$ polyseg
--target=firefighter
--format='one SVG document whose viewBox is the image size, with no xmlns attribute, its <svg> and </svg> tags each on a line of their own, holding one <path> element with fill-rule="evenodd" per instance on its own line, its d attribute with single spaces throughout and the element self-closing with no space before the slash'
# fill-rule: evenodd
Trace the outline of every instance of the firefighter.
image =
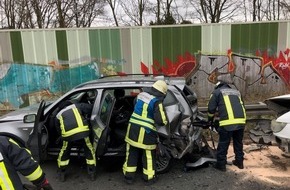
<svg viewBox="0 0 290 190">
<path fill-rule="evenodd" d="M 21 147 L 12 139 L 4 136 L 0 136 L 0 189 L 5 190 L 23 190 L 24 187 L 19 176 L 17 172 L 21 173 L 24 176 L 31 182 L 35 185 L 37 190 L 52 190 L 52 188 L 45 176 L 45 175 L 37 161 L 33 159 L 28 149 Z"/>
<path fill-rule="evenodd" d="M 146 89 L 137 96 L 137 100 L 135 105 L 134 110 L 130 118 L 125 139 L 126 143 L 126 159 L 123 165 L 123 173 L 125 178 L 125 182 L 129 184 L 133 183 L 137 166 L 138 159 L 142 156 L 143 174 L 143 178 L 146 184 L 153 184 L 156 180 L 156 175 L 155 171 L 156 157 L 157 130 L 155 125 L 167 125 L 168 121 L 165 113 L 164 108 L 162 103 L 166 95 L 167 91 L 167 84 L 162 80 L 157 80 L 151 88 Z"/>
<path fill-rule="evenodd" d="M 240 92 L 236 89 L 232 88 L 230 85 L 232 82 L 229 76 L 224 75 L 219 77 L 214 90 L 211 94 L 208 104 L 208 120 L 211 124 L 213 122 L 215 113 L 217 111 L 219 119 L 219 126 L 217 129 L 219 136 L 217 151 L 217 162 L 213 167 L 221 171 L 226 171 L 227 158 L 227 154 L 228 148 L 230 144 L 231 138 L 233 141 L 233 146 L 235 154 L 235 159 L 232 163 L 240 169 L 244 168 L 243 162 L 244 158 L 243 147 L 243 140 L 244 130 L 246 122 L 246 114 L 244 104 L 242 100 Z"/>
<path fill-rule="evenodd" d="M 57 159 L 58 165 L 58 173 L 60 181 L 64 182 L 66 177 L 66 169 L 69 163 L 70 159 L 70 152 L 71 148 L 74 143 L 82 144 L 84 149 L 84 153 L 86 158 L 87 169 L 90 179 L 94 181 L 96 177 L 96 162 L 95 153 L 93 149 L 93 146 L 90 139 L 90 132 L 89 119 L 91 115 L 93 104 L 83 103 L 77 103 L 73 104 L 69 101 L 65 101 L 64 103 L 59 106 L 61 110 L 59 112 L 56 117 L 57 118 L 56 122 L 57 128 L 61 134 L 63 144 Z"/>
</svg>

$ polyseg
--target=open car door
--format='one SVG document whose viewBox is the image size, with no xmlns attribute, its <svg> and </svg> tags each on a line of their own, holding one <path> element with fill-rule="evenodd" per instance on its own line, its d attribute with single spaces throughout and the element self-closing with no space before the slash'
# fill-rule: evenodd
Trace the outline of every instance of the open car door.
<svg viewBox="0 0 290 190">
<path fill-rule="evenodd" d="M 108 92 L 105 92 L 100 102 L 97 113 L 96 117 L 93 120 L 93 128 L 95 135 L 96 151 L 96 155 L 97 157 L 102 156 L 106 153 L 108 146 L 109 136 L 111 131 L 109 125 L 113 110 L 114 105 L 116 100 L 114 96 Z"/>
<path fill-rule="evenodd" d="M 45 155 L 47 141 L 48 141 L 47 135 L 48 134 L 43 131 L 44 129 L 44 115 L 45 101 L 43 100 L 40 104 L 37 114 L 35 118 L 34 127 L 30 135 L 26 145 L 29 150 L 31 151 L 33 158 L 39 162 L 45 159 L 46 153 Z"/>
</svg>

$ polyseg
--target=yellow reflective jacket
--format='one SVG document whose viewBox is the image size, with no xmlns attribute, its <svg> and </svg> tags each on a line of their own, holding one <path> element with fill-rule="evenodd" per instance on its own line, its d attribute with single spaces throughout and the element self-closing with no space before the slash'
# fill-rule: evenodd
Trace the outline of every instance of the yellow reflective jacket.
<svg viewBox="0 0 290 190">
<path fill-rule="evenodd" d="M 59 112 L 56 116 L 59 122 L 59 126 L 61 131 L 61 133 L 63 140 L 68 141 L 73 141 L 81 139 L 90 135 L 90 131 L 89 125 L 87 119 L 85 119 L 84 115 L 86 114 L 91 115 L 92 107 L 94 107 L 90 104 L 82 103 L 78 103 L 80 104 L 73 104 L 66 107 Z"/>
<path fill-rule="evenodd" d="M 130 118 L 126 136 L 125 141 L 131 145 L 139 148 L 151 150 L 156 148 L 157 138 L 157 133 L 155 125 L 167 125 L 168 121 L 166 116 L 162 102 L 156 97 L 146 92 L 141 92 L 137 97 L 137 101 L 134 108 L 134 111 Z"/>
<path fill-rule="evenodd" d="M 224 84 L 214 90 L 211 95 L 208 104 L 208 116 L 210 121 L 213 117 L 216 111 L 218 111 L 219 121 L 219 126 L 238 125 L 240 124 L 243 125 L 246 123 L 246 114 L 244 105 L 242 100 L 240 92 L 238 90 L 230 88 L 230 86 L 226 84 Z"/>
<path fill-rule="evenodd" d="M 35 184 L 39 184 L 43 181 L 45 177 L 43 172 L 39 165 L 32 157 L 30 153 L 27 149 L 20 147 L 15 141 L 10 138 L 5 137 L 0 135 L 0 189 L 5 190 L 23 190 L 23 186 L 17 172 L 20 172 L 24 176 L 30 181 Z"/>
</svg>

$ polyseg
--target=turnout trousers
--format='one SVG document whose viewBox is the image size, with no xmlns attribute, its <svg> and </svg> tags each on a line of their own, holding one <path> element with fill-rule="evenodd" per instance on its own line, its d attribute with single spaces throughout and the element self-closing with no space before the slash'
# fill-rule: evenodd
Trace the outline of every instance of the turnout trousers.
<svg viewBox="0 0 290 190">
<path fill-rule="evenodd" d="M 217 150 L 217 165 L 224 168 L 227 163 L 227 156 L 228 148 L 230 144 L 231 139 L 233 139 L 233 147 L 235 155 L 235 160 L 239 162 L 243 162 L 244 159 L 243 144 L 242 142 L 244 133 L 244 129 L 240 129 L 232 131 L 228 131 L 223 128 L 224 127 L 219 127 L 218 131 L 219 135 L 219 140 Z"/>
<path fill-rule="evenodd" d="M 151 150 L 148 150 L 139 148 L 132 146 L 128 143 L 127 142 L 126 153 L 126 160 L 123 166 L 123 172 L 125 177 L 133 179 L 135 176 L 135 171 L 136 173 L 139 158 L 142 156 L 143 174 L 143 178 L 146 182 L 155 178 L 156 158 L 156 151 L 155 149 Z"/>
<path fill-rule="evenodd" d="M 68 165 L 70 160 L 70 156 L 71 148 L 74 143 L 75 142 L 79 142 L 81 143 L 83 148 L 84 148 L 84 152 L 86 159 L 86 163 L 88 167 L 88 173 L 95 172 L 96 160 L 95 155 L 92 144 L 89 137 L 85 137 L 85 138 L 75 141 L 63 141 L 63 144 L 57 159 L 58 163 L 58 168 L 62 170 L 66 169 L 66 168 Z"/>
</svg>

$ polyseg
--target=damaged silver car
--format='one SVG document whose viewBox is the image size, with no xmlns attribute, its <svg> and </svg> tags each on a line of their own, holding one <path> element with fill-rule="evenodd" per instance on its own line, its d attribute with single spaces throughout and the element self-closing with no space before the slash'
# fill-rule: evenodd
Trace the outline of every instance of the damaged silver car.
<svg viewBox="0 0 290 190">
<path fill-rule="evenodd" d="M 160 79 L 165 80 L 168 86 L 168 92 L 164 101 L 165 108 L 169 121 L 169 126 L 157 126 L 161 144 L 162 150 L 157 149 L 157 172 L 161 173 L 169 170 L 173 159 L 177 159 L 190 158 L 191 163 L 197 163 L 190 165 L 193 167 L 201 165 L 207 162 L 215 162 L 214 154 L 203 135 L 203 129 L 208 127 L 206 122 L 198 110 L 196 94 L 188 87 L 184 78 L 180 77 L 153 76 L 135 75 L 127 75 L 125 76 L 114 76 L 101 78 L 93 81 L 87 82 L 77 86 L 52 103 L 41 102 L 36 115 L 36 110 L 30 110 L 16 118 L 10 119 L 16 112 L 12 113 L 8 116 L 3 116 L 0 121 L 5 128 L 0 126 L 0 133 L 9 136 L 17 132 L 14 136 L 27 145 L 30 149 L 37 160 L 44 160 L 59 153 L 61 145 L 61 141 L 54 124 L 55 117 L 59 110 L 58 106 L 64 101 L 69 100 L 73 102 L 86 102 L 94 105 L 91 116 L 90 121 L 93 133 L 91 137 L 95 148 L 97 157 L 102 158 L 117 156 L 125 156 L 125 137 L 128 123 L 130 116 L 133 111 L 136 96 L 146 88 L 150 88 L 154 82 Z M 70 154 L 79 155 L 82 151 L 76 146 Z"/>
</svg>

